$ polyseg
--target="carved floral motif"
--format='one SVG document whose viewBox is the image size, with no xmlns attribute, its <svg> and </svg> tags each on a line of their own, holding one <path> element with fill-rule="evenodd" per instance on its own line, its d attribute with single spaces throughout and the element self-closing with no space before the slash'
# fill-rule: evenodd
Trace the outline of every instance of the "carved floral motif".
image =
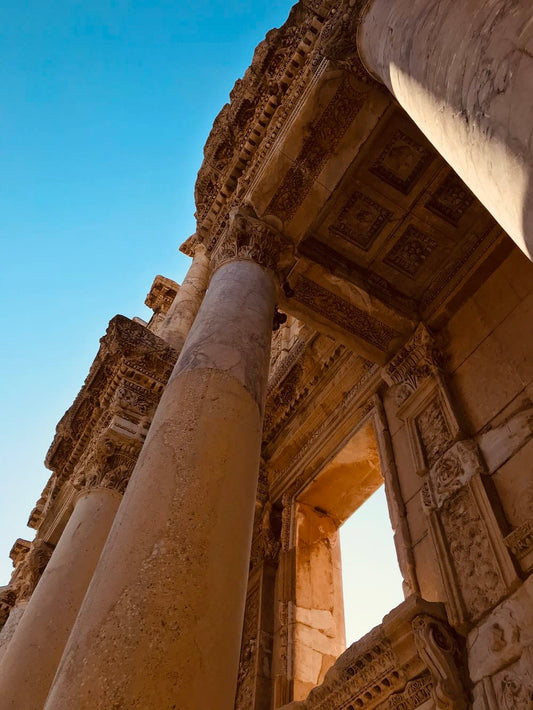
<svg viewBox="0 0 533 710">
<path fill-rule="evenodd" d="M 464 486 L 445 502 L 440 512 L 440 517 L 446 537 L 448 546 L 462 594 L 468 613 L 474 618 L 478 617 L 497 603 L 505 593 L 506 586 L 492 548 L 486 522 L 482 517 L 471 492 L 468 486 Z"/>
</svg>

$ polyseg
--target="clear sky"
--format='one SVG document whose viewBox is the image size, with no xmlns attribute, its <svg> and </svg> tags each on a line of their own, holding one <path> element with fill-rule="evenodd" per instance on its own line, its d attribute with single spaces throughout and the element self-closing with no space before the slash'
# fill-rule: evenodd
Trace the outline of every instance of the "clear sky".
<svg viewBox="0 0 533 710">
<path fill-rule="evenodd" d="M 42 463 L 57 422 L 79 391 L 109 321 L 117 313 L 148 318 L 144 297 L 158 272 L 180 282 L 189 263 L 177 248 L 195 229 L 193 191 L 206 137 L 235 80 L 244 74 L 256 45 L 270 28 L 282 24 L 292 4 L 286 0 L 29 0 L 23 3 L 0 0 L 0 83 L 3 92 L 0 107 L 0 214 L 3 344 L 0 354 L 2 371 L 1 392 L 2 405 L 0 491 L 0 585 L 8 581 L 12 566 L 7 556 L 15 538 L 34 536 L 24 524 L 49 476 Z"/>
</svg>

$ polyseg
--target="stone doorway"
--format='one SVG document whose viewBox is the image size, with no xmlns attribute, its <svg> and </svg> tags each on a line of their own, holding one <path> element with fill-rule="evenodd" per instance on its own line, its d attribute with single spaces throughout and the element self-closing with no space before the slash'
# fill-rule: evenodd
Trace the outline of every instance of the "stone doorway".
<svg viewBox="0 0 533 710">
<path fill-rule="evenodd" d="M 340 528 L 384 483 L 380 462 L 377 439 L 373 420 L 369 418 L 361 424 L 329 462 L 318 474 L 295 498 L 293 529 L 294 541 L 294 601 L 292 617 L 292 643 L 293 699 L 304 699 L 311 689 L 322 682 L 327 671 L 346 647 L 345 622 L 345 603 L 343 591 Z M 373 545 L 371 539 L 358 540 L 361 546 Z M 392 531 L 387 520 L 387 527 L 392 542 Z M 384 609 L 384 615 L 391 609 Z"/>
</svg>

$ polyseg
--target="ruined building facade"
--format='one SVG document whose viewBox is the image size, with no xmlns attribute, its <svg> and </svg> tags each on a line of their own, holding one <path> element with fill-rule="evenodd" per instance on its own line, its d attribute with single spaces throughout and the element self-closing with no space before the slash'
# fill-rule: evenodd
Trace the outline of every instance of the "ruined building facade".
<svg viewBox="0 0 533 710">
<path fill-rule="evenodd" d="M 194 260 L 183 284 L 157 276 L 147 299 L 155 314 L 149 324 L 119 316 L 111 321 L 81 392 L 61 421 L 46 460 L 52 476 L 29 519 L 37 538 L 14 544 L 14 577 L 0 593 L 0 704 L 3 710 L 234 710 L 404 710 L 530 710 L 533 706 L 533 264 L 533 20 L 529 3 L 510 0 L 300 0 L 281 29 L 269 32 L 213 125 L 196 185 L 197 231 L 181 248 Z M 338 527 L 384 482 L 406 599 L 363 638 L 345 650 Z"/>
</svg>

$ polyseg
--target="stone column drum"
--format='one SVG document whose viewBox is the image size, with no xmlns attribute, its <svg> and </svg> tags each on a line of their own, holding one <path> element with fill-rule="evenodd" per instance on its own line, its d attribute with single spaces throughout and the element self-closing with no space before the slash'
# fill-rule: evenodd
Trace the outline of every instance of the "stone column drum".
<svg viewBox="0 0 533 710">
<path fill-rule="evenodd" d="M 10 642 L 0 665 L 0 705 L 3 710 L 42 710 L 69 635 L 89 584 L 122 497 L 118 491 L 101 488 L 94 488 L 79 494 L 75 507 L 47 566 L 31 597 L 23 616 Z"/>
<path fill-rule="evenodd" d="M 361 57 L 369 71 L 387 86 L 412 119 L 516 243 L 532 259 L 533 255 L 533 25 L 530 3 L 513 0 L 473 0 L 469 2 L 453 2 L 447 0 L 370 0 L 358 32 L 358 45 Z"/>
<path fill-rule="evenodd" d="M 209 279 L 209 259 L 204 245 L 194 236 L 189 238 L 182 249 L 186 253 L 193 256 L 193 261 L 165 318 L 157 334 L 176 350 L 180 352 L 200 307 Z"/>
<path fill-rule="evenodd" d="M 232 710 L 234 704 L 259 462 L 264 402 L 276 292 L 271 252 L 276 233 L 257 221 L 235 216 L 219 252 L 210 286 L 161 400 L 104 551 L 72 633 L 46 705 L 46 710 L 109 710 L 115 708 L 162 710 Z"/>
</svg>

